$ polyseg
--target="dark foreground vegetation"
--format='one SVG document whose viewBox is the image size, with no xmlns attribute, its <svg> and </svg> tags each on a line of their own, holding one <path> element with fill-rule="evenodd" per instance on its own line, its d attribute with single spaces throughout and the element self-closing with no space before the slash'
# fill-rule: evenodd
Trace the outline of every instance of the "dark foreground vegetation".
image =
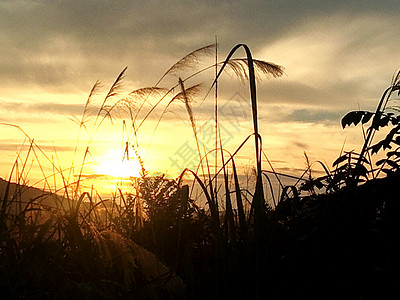
<svg viewBox="0 0 400 300">
<path fill-rule="evenodd" d="M 133 212 L 128 208 L 102 228 L 93 215 L 86 219 L 93 207 L 82 208 L 80 217 L 73 211 L 42 210 L 50 215 L 42 222 L 34 218 L 34 207 L 7 219 L 2 215 L 0 266 L 0 285 L 3 299 L 187 299 L 294 299 L 396 299 L 397 289 L 400 283 L 400 258 L 399 253 L 400 205 L 398 193 L 400 174 L 394 174 L 386 178 L 373 180 L 361 186 L 332 193 L 299 198 L 288 198 L 278 204 L 275 210 L 267 210 L 262 231 L 257 233 L 253 223 L 248 224 L 246 232 L 235 223 L 236 233 L 229 233 L 226 218 L 219 231 L 210 216 L 201 210 L 197 211 L 191 207 L 183 212 L 182 202 L 186 201 L 185 188 L 176 190 L 143 225 L 137 230 Z"/>
<path fill-rule="evenodd" d="M 326 175 L 315 179 L 310 162 L 302 177 L 303 185 L 282 186 L 282 193 L 269 204 L 266 200 L 266 194 L 273 190 L 269 177 L 278 175 L 262 169 L 262 146 L 258 131 L 255 70 L 278 76 L 282 74 L 280 66 L 253 59 L 247 45 L 237 45 L 223 62 L 214 64 L 220 67 L 213 84 L 217 81 L 224 67 L 230 65 L 239 74 L 248 68 L 244 77 L 250 81 L 252 116 L 254 131 L 232 155 L 225 153 L 220 139 L 219 144 L 213 151 L 219 153 L 222 163 L 218 170 L 219 176 L 212 175 L 207 160 L 208 153 L 201 153 L 196 136 L 196 128 L 189 98 L 194 89 L 184 87 L 185 80 L 179 78 L 177 87 L 182 91 L 168 103 L 178 99 L 185 105 L 196 141 L 203 174 L 187 169 L 175 180 L 167 179 L 164 175 L 150 176 L 146 171 L 138 153 L 136 153 L 142 165 L 142 176 L 131 183 L 136 192 L 126 195 L 120 194 L 118 199 L 102 199 L 89 192 L 79 192 L 79 180 L 72 185 L 67 184 L 58 194 L 44 192 L 8 181 L 1 181 L 0 238 L 0 292 L 3 299 L 398 299 L 397 289 L 400 283 L 400 259 L 399 252 L 400 206 L 398 189 L 400 182 L 400 152 L 396 145 L 400 145 L 400 117 L 385 111 L 391 96 L 400 90 L 400 74 L 396 74 L 390 86 L 384 93 L 375 112 L 356 111 L 348 113 L 342 120 L 342 126 L 355 125 L 367 126 L 361 151 L 344 152 L 333 164 L 333 171 L 323 165 Z M 234 157 L 250 137 L 254 137 L 256 162 L 254 179 L 255 191 L 240 186 Z M 95 121 L 94 130 L 119 104 L 106 105 L 106 101 L 116 95 L 122 72 L 101 105 L 100 112 Z M 188 173 L 202 192 L 203 206 L 190 196 L 190 188 L 182 179 Z M 234 52 L 241 47 L 245 48 L 247 59 L 230 59 Z M 387 131 L 379 142 L 374 141 L 375 133 Z M 375 153 L 386 154 L 386 158 L 375 161 Z M 37 146 L 29 137 L 32 149 Z M 193 56 L 193 51 L 181 64 Z M 155 109 L 153 105 L 145 118 Z M 145 91 L 159 91 L 154 87 Z"/>
</svg>

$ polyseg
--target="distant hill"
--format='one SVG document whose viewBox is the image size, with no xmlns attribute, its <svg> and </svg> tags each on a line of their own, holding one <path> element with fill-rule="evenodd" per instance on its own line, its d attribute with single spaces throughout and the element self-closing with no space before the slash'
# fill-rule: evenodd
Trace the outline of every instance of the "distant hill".
<svg viewBox="0 0 400 300">
<path fill-rule="evenodd" d="M 26 204 L 32 201 L 37 203 L 44 207 L 56 207 L 61 205 L 65 208 L 68 208 L 67 199 L 59 195 L 45 191 L 44 190 L 29 186 L 17 184 L 18 183 L 10 183 L 4 179 L 0 178 L 0 201 L 3 202 L 5 198 L 4 198 L 7 192 L 7 185 L 8 189 L 7 202 L 18 202 L 24 204 Z"/>
</svg>

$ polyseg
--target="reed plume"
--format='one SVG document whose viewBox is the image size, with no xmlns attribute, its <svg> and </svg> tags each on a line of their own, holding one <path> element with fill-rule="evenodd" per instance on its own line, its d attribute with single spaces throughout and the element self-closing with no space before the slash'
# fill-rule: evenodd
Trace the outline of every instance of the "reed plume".
<svg viewBox="0 0 400 300">
<path fill-rule="evenodd" d="M 205 55 L 209 55 L 213 54 L 213 51 L 216 46 L 215 44 L 211 44 L 197 49 L 188 54 L 181 59 L 169 68 L 163 75 L 159 80 L 156 85 L 156 86 L 168 75 L 176 74 L 177 71 L 181 71 L 187 69 L 193 69 L 198 66 L 199 62 L 199 56 L 204 54 Z"/>
<path fill-rule="evenodd" d="M 261 60 L 253 59 L 253 63 L 256 77 L 259 81 L 261 79 L 261 75 L 269 75 L 275 78 L 280 77 L 284 74 L 282 66 L 277 65 L 273 63 L 268 62 Z M 226 65 L 235 73 L 235 75 L 243 81 L 249 80 L 249 75 L 247 71 L 249 67 L 249 61 L 245 58 L 237 58 L 235 59 L 231 59 L 226 61 Z M 225 62 L 221 63 L 221 65 Z"/>
</svg>

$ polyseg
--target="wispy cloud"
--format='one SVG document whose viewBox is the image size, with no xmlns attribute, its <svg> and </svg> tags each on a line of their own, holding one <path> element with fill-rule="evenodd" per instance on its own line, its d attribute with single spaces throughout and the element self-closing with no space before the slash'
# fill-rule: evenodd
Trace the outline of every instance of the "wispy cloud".
<svg viewBox="0 0 400 300">
<path fill-rule="evenodd" d="M 30 145 L 13 144 L 9 143 L 11 144 L 0 144 L 0 151 L 17 151 L 15 152 L 21 151 L 25 151 L 29 149 Z M 56 152 L 69 151 L 73 151 L 75 147 L 67 146 L 58 146 L 44 145 L 40 145 L 40 149 L 47 152 Z"/>
<path fill-rule="evenodd" d="M 12 102 L 0 101 L 0 106 L 3 111 L 17 112 L 22 113 L 47 113 L 65 115 L 78 115 L 82 113 L 83 109 L 83 104 L 73 104 L 51 103 L 52 102 L 46 103 L 41 103 L 19 102 Z"/>
</svg>

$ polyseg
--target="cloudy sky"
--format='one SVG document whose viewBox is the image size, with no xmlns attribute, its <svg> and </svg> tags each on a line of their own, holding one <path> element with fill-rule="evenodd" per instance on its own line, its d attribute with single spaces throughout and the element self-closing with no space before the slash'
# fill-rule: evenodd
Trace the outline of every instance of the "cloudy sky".
<svg viewBox="0 0 400 300">
<path fill-rule="evenodd" d="M 19 125 L 60 168 L 68 168 L 80 128 L 70 120 L 71 116 L 80 117 L 89 93 L 96 80 L 100 80 L 104 94 L 122 70 L 128 65 L 123 81 L 123 90 L 127 92 L 144 87 L 153 86 L 168 68 L 191 51 L 218 41 L 218 56 L 221 61 L 235 44 L 246 43 L 255 57 L 283 66 L 286 74 L 281 78 L 266 77 L 258 82 L 259 118 L 265 152 L 281 171 L 299 172 L 305 165 L 302 152 L 307 152 L 311 160 L 325 160 L 329 165 L 338 154 L 343 144 L 348 151 L 359 146 L 360 129 L 341 130 L 340 119 L 348 110 L 362 109 L 373 110 L 393 74 L 400 67 L 399 0 L 365 1 L 294 1 L 290 0 L 272 1 L 77 1 L 73 0 L 41 1 L 1 0 L 0 5 L 0 123 Z M 186 161 L 182 155 L 177 156 L 187 143 L 191 148 L 195 147 L 192 130 L 183 105 L 176 104 L 169 109 L 153 138 L 149 138 L 163 109 L 150 116 L 139 133 L 140 153 L 147 168 L 176 175 Z M 223 106 L 221 123 L 226 129 L 226 146 L 231 152 L 251 131 L 247 86 L 232 74 L 226 73 L 220 84 L 221 103 L 230 102 L 237 113 L 230 114 L 230 105 Z M 91 146 L 90 154 L 94 164 L 107 160 L 119 150 L 125 134 L 121 117 L 111 124 L 107 121 L 96 132 L 96 145 Z M 9 175 L 11 166 L 23 147 L 25 137 L 20 129 L 2 124 L 0 138 L 0 177 Z M 208 139 L 206 132 L 212 118 L 213 97 L 209 97 L 203 102 L 204 94 L 213 78 L 213 71 L 196 78 L 203 85 L 192 103 L 199 130 L 204 141 Z M 169 88 L 177 83 L 178 77 L 195 71 L 187 69 L 185 74 L 174 74 L 161 83 L 161 87 Z M 245 164 L 251 164 L 253 156 L 250 146 L 240 157 Z M 199 58 L 199 65 L 213 62 L 213 55 Z M 20 168 L 26 156 L 21 153 Z M 243 57 L 243 51 L 238 51 L 236 57 Z M 32 153 L 26 164 L 32 163 Z M 88 167 L 87 173 L 95 172 Z M 79 137 L 84 139 L 85 131 Z"/>
</svg>

